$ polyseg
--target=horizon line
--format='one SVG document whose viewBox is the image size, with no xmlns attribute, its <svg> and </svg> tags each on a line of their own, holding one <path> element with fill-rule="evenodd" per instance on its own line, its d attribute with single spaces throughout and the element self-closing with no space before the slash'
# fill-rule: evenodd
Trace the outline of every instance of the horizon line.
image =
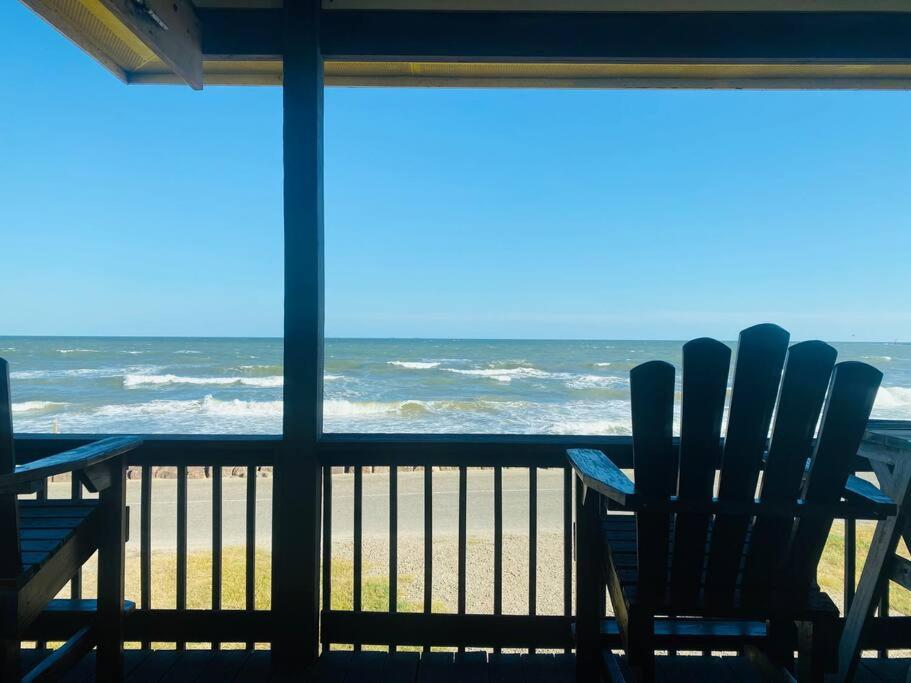
<svg viewBox="0 0 911 683">
<path fill-rule="evenodd" d="M 608 341 L 631 342 L 686 342 L 690 339 L 680 339 L 649 337 L 568 337 L 560 338 L 538 337 L 457 337 L 439 336 L 431 337 L 409 336 L 396 337 L 392 336 L 330 336 L 326 335 L 323 341 L 493 341 L 516 342 L 604 342 Z M 103 335 L 97 334 L 91 335 L 13 334 L 11 335 L 0 335 L 0 339 L 150 339 L 239 340 L 284 340 L 284 336 L 230 335 L 137 335 L 121 334 Z M 911 340 L 835 339 L 827 343 L 850 343 L 895 344 L 906 345 L 911 344 Z M 736 342 L 736 339 L 722 340 Z"/>
</svg>

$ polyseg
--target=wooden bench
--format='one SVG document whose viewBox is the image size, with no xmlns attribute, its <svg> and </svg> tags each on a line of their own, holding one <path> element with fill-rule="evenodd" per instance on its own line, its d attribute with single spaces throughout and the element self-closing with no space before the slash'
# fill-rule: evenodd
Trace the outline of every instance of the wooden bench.
<svg viewBox="0 0 911 683">
<path fill-rule="evenodd" d="M 8 363 L 0 358 L 0 681 L 35 681 L 56 680 L 61 673 L 97 645 L 98 680 L 115 681 L 122 677 L 122 640 L 125 527 L 125 454 L 142 443 L 138 438 L 125 436 L 109 438 L 16 467 L 14 452 Z M 95 618 L 29 672 L 20 671 L 20 642 L 27 628 L 47 609 L 84 609 L 88 606 L 96 609 Z M 18 494 L 35 492 L 47 477 L 68 472 L 80 479 L 90 492 L 99 493 L 98 499 L 74 500 L 19 500 Z M 97 550 L 99 557 L 97 601 L 54 601 L 55 596 Z"/>
</svg>

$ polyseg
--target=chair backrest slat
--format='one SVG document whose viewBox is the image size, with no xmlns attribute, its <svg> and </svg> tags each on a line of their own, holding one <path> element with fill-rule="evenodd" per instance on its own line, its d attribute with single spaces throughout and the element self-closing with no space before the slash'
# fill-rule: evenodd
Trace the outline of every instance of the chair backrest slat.
<svg viewBox="0 0 911 683">
<path fill-rule="evenodd" d="M 764 501 L 795 501 L 799 494 L 806 465 L 811 454 L 813 439 L 835 363 L 837 353 L 834 348 L 820 341 L 807 341 L 796 344 L 790 348 L 787 355 L 765 470 L 763 474 L 760 498 Z M 771 589 L 773 575 L 783 562 L 794 520 L 779 517 L 759 516 L 754 523 L 745 567 L 743 584 L 759 600 L 764 590 Z"/>
<path fill-rule="evenodd" d="M 809 503 L 831 503 L 839 500 L 854 463 L 883 374 L 872 366 L 858 362 L 842 362 L 835 366 L 825 404 L 820 431 L 800 496 Z M 795 590 L 803 591 L 815 582 L 815 571 L 831 528 L 833 517 L 807 516 L 798 518 L 795 522 L 787 555 L 789 560 L 783 576 Z"/>
<path fill-rule="evenodd" d="M 712 499 L 715 473 L 721 458 L 720 435 L 730 363 L 731 349 L 715 339 L 701 338 L 690 341 L 683 346 L 683 369 L 680 443 L 677 494 L 681 500 L 697 501 Z M 671 584 L 672 602 L 691 603 L 699 596 L 705 547 L 710 515 L 697 513 L 677 514 L 674 535 Z"/>
<path fill-rule="evenodd" d="M 739 340 L 725 442 L 723 450 L 718 496 L 723 500 L 748 500 L 753 498 L 771 421 L 789 339 L 789 333 L 773 324 L 760 324 L 742 331 Z M 749 519 L 748 515 L 716 515 L 711 542 L 706 581 L 706 599 L 715 602 L 727 603 L 733 599 Z"/>
<path fill-rule="evenodd" d="M 21 571 L 21 559 L 18 529 L 18 508 L 17 497 L 13 494 L 0 494 L 0 578 L 10 578 L 18 576 Z M 13 441 L 12 408 L 8 362 L 0 357 L 0 474 L 10 474 L 15 468 L 15 455 Z"/>
<path fill-rule="evenodd" d="M 630 373 L 634 468 L 636 492 L 648 496 L 671 496 L 676 482 L 676 464 L 673 445 L 673 410 L 675 371 L 671 364 L 661 361 L 653 361 L 635 367 Z M 637 513 L 638 564 L 639 568 L 639 594 L 641 600 L 659 602 L 664 600 L 667 581 L 669 542 L 669 514 L 659 513 Z"/>
</svg>

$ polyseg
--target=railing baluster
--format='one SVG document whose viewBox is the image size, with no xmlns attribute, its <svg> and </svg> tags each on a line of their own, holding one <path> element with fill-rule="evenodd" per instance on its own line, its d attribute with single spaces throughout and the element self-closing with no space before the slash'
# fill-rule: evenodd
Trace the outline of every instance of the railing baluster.
<svg viewBox="0 0 911 683">
<path fill-rule="evenodd" d="M 886 580 L 884 585 L 879 608 L 879 616 L 882 618 L 888 618 L 890 611 L 890 581 Z M 888 649 L 884 648 L 877 651 L 879 659 L 886 659 L 889 655 Z"/>
<path fill-rule="evenodd" d="M 70 595 L 73 600 L 80 600 L 82 597 L 82 570 L 80 566 L 70 583 Z M 71 498 L 75 500 L 81 500 L 83 496 L 83 489 L 82 484 L 75 472 L 71 474 Z"/>
<path fill-rule="evenodd" d="M 432 466 L 424 466 L 424 604 L 424 614 L 430 614 L 432 605 L 432 530 Z M 425 652 L 429 651 L 429 647 L 426 643 L 423 648 Z"/>
<path fill-rule="evenodd" d="M 324 612 L 331 609 L 332 590 L 331 569 L 332 537 L 332 472 L 331 467 L 325 467 L 323 481 L 323 520 L 322 575 L 323 586 L 322 591 L 322 608 Z M 329 650 L 329 642 L 323 638 L 322 645 L 324 651 Z"/>
<path fill-rule="evenodd" d="M 467 558 L 467 467 L 460 465 L 459 470 L 458 511 L 458 559 L 457 614 L 464 615 L 466 611 L 466 580 Z M 465 648 L 460 646 L 459 652 L 464 652 Z"/>
<path fill-rule="evenodd" d="M 843 594 L 844 614 L 846 615 L 853 601 L 856 588 L 856 521 L 851 518 L 845 519 L 845 540 L 844 547 L 845 551 L 844 564 L 844 587 Z"/>
<path fill-rule="evenodd" d="M 502 583 L 503 521 L 502 478 L 502 466 L 494 466 L 494 593 L 493 608 L 495 616 L 502 614 Z M 494 648 L 496 653 L 500 653 L 500 648 Z"/>
<path fill-rule="evenodd" d="M 528 563 L 529 567 L 528 588 L 528 614 L 532 616 L 536 615 L 536 591 L 537 569 L 537 509 L 538 475 L 537 468 L 533 466 L 529 468 L 529 550 Z M 529 652 L 534 655 L 535 649 L 530 647 Z"/>
<path fill-rule="evenodd" d="M 256 534 L 256 504 L 257 470 L 256 466 L 248 466 L 246 474 L 246 527 L 245 531 L 246 537 L 246 563 L 245 608 L 249 611 L 255 610 Z M 246 649 L 252 650 L 255 645 L 253 641 L 248 641 L 245 645 Z"/>
<path fill-rule="evenodd" d="M 362 609 L 362 540 L 363 494 L 363 466 L 355 466 L 354 471 L 354 523 L 353 534 L 353 610 L 359 613 Z M 354 651 L 360 651 L 360 643 L 354 642 Z"/>
<path fill-rule="evenodd" d="M 220 610 L 222 606 L 222 541 L 223 537 L 222 530 L 223 486 L 221 466 L 212 466 L 212 601 L 212 610 Z M 212 641 L 212 649 L 220 649 L 220 642 Z"/>
<path fill-rule="evenodd" d="M 573 493 L 572 480 L 573 474 L 571 468 L 567 467 L 564 469 L 563 486 L 563 531 L 564 535 L 563 570 L 564 615 L 568 617 L 572 616 L 572 590 L 573 530 Z M 566 648 L 565 652 L 571 652 L 571 648 Z"/>
<path fill-rule="evenodd" d="M 152 469 L 150 465 L 143 465 L 141 471 L 140 510 L 141 514 L 140 525 L 140 605 L 143 610 L 151 610 L 151 513 Z M 141 643 L 142 649 L 149 649 L 152 644 L 148 641 Z"/>
<path fill-rule="evenodd" d="M 389 471 L 389 587 L 389 611 L 393 613 L 397 612 L 397 603 L 398 563 L 397 555 L 398 507 L 398 471 L 397 466 L 390 466 Z M 397 648 L 393 645 L 389 650 L 394 653 Z"/>
<path fill-rule="evenodd" d="M 176 606 L 177 610 L 186 610 L 187 579 L 187 465 L 179 465 L 177 469 L 177 527 Z M 175 645 L 179 651 L 185 649 L 185 641 L 178 641 Z"/>
<path fill-rule="evenodd" d="M 36 496 L 37 500 L 47 500 L 48 494 L 48 482 L 47 478 L 41 480 L 41 484 Z M 36 641 L 35 645 L 37 649 L 46 649 L 47 645 L 46 641 Z"/>
</svg>

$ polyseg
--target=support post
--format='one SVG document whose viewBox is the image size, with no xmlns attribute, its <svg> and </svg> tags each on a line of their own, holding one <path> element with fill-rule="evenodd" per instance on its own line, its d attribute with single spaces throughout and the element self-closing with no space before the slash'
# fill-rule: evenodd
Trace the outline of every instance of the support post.
<svg viewBox="0 0 911 683">
<path fill-rule="evenodd" d="M 316 449 L 322 414 L 323 325 L 323 65 L 319 44 L 320 0 L 297 0 L 284 3 L 284 62 L 283 66 L 284 126 L 284 399 L 283 442 L 276 467 L 273 524 L 273 576 L 272 599 L 274 625 L 273 666 L 282 671 L 299 670 L 313 663 L 318 656 L 321 471 Z"/>
<path fill-rule="evenodd" d="M 124 513 L 126 497 L 126 455 L 119 455 L 106 464 L 110 468 L 111 485 L 100 493 L 100 502 L 104 528 L 99 546 L 98 560 L 97 647 L 96 663 L 98 680 L 117 681 L 123 678 L 123 630 L 125 547 L 126 541 L 126 521 Z"/>
</svg>

